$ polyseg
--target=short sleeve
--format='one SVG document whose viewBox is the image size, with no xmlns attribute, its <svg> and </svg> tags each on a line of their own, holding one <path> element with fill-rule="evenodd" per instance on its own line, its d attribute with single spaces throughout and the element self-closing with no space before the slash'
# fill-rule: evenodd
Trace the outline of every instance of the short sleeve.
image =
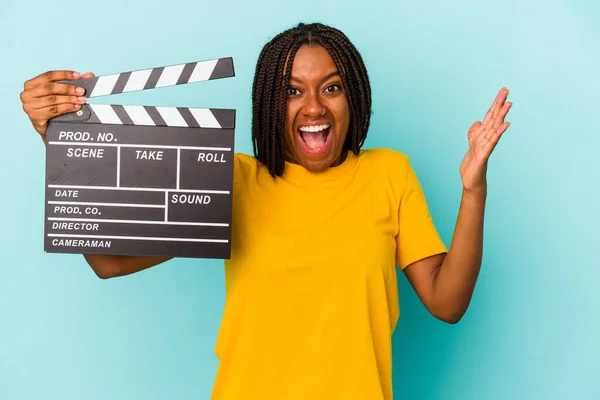
<svg viewBox="0 0 600 400">
<path fill-rule="evenodd" d="M 400 200 L 398 208 L 398 233 L 396 237 L 396 263 L 401 270 L 415 261 L 434 255 L 447 252 L 447 248 L 441 239 L 432 219 L 421 185 L 410 163 L 408 157 L 404 157 L 404 166 L 400 180 L 402 184 Z"/>
</svg>

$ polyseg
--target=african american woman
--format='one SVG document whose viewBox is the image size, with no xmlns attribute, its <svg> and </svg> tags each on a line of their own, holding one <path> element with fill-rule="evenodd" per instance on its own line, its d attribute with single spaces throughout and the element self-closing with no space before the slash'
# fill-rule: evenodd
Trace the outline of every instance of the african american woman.
<svg viewBox="0 0 600 400">
<path fill-rule="evenodd" d="M 501 90 L 482 121 L 474 123 L 468 131 L 469 148 L 459 168 L 463 186 L 460 207 L 451 245 L 447 249 L 436 231 L 421 187 L 406 155 L 391 149 L 362 149 L 370 125 L 371 93 L 368 75 L 361 55 L 342 31 L 321 24 L 301 24 L 278 35 L 264 46 L 257 63 L 252 90 L 252 136 L 254 155 L 235 154 L 231 258 L 225 260 L 226 300 L 215 351 L 220 361 L 212 394 L 212 400 L 277 400 L 392 399 L 392 358 L 391 339 L 399 314 L 396 266 L 403 272 L 428 311 L 435 317 L 449 323 L 458 323 L 469 305 L 481 265 L 484 210 L 487 192 L 486 171 L 489 156 L 509 124 L 504 119 L 511 106 L 506 88 Z M 49 118 L 79 109 L 85 101 L 77 87 L 57 82 L 94 76 L 67 71 L 50 71 L 26 82 L 21 97 L 23 107 L 43 141 Z M 87 262 L 101 279 L 134 273 L 169 260 L 165 257 L 147 256 L 85 255 Z"/>
</svg>

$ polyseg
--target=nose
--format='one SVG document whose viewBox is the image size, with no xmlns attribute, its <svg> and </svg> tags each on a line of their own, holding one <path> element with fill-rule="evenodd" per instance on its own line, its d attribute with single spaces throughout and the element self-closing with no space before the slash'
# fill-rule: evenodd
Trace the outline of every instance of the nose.
<svg viewBox="0 0 600 400">
<path fill-rule="evenodd" d="M 325 108 L 321 98 L 318 94 L 314 93 L 310 93 L 305 96 L 305 102 L 303 106 L 303 112 L 306 117 L 317 118 L 325 114 Z"/>
</svg>

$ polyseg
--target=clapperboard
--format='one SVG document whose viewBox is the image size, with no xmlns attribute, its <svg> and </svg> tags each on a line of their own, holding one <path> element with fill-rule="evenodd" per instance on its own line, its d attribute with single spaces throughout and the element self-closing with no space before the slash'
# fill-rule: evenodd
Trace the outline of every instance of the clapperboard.
<svg viewBox="0 0 600 400">
<path fill-rule="evenodd" d="M 47 133 L 46 183 L 44 248 L 46 252 L 85 254 L 153 255 L 208 258 L 230 258 L 235 110 L 223 109 L 113 105 L 86 103 L 79 111 L 59 116 L 49 121 Z M 231 57 L 212 60 L 141 70 L 64 82 L 83 87 L 87 98 L 210 80 L 235 76 Z"/>
</svg>

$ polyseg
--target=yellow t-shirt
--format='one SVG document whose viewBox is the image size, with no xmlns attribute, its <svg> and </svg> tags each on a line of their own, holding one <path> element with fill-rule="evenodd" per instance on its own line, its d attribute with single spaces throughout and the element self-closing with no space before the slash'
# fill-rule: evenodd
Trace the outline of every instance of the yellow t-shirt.
<svg viewBox="0 0 600 400">
<path fill-rule="evenodd" d="M 341 165 L 315 175 L 298 165 L 286 163 L 284 177 L 272 178 L 267 169 L 254 158 L 236 153 L 234 171 L 232 245 L 231 259 L 225 261 L 226 303 L 215 350 L 220 361 L 212 396 L 213 400 L 392 400 L 392 367 L 391 338 L 399 313 L 396 270 L 395 265 L 402 269 L 412 262 L 447 251 L 433 224 L 422 190 L 406 156 L 399 152 L 383 149 L 362 150 L 359 157 L 351 153 Z"/>
</svg>

